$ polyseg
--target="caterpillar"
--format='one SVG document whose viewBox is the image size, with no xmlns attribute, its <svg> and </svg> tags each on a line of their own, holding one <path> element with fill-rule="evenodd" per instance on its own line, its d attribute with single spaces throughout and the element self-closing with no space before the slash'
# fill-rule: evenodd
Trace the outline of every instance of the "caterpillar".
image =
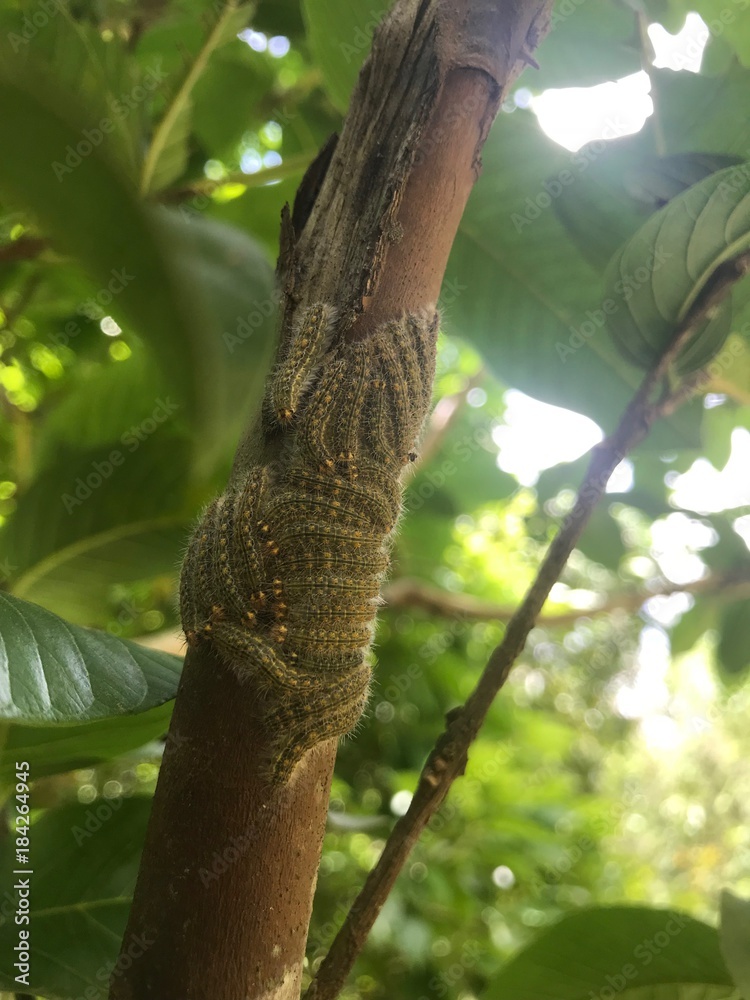
<svg viewBox="0 0 750 1000">
<path fill-rule="evenodd" d="M 327 304 L 317 304 L 304 312 L 289 341 L 288 349 L 276 369 L 270 381 L 268 396 L 272 415 L 281 425 L 286 425 L 293 419 L 302 397 L 324 355 L 335 317 L 335 310 Z"/>
<path fill-rule="evenodd" d="M 263 409 L 283 432 L 283 446 L 272 462 L 250 465 L 205 512 L 190 541 L 181 576 L 180 594 L 182 623 L 188 643 L 212 642 L 243 681 L 255 686 L 271 745 L 267 774 L 273 782 L 285 782 L 304 753 L 319 742 L 351 732 L 367 703 L 371 672 L 367 661 L 382 580 L 388 566 L 391 541 L 401 512 L 401 475 L 411 459 L 431 403 L 438 318 L 434 311 L 408 315 L 383 325 L 365 342 L 331 344 L 335 310 L 317 303 L 305 311 L 282 360 L 270 375 L 264 395 Z"/>
</svg>

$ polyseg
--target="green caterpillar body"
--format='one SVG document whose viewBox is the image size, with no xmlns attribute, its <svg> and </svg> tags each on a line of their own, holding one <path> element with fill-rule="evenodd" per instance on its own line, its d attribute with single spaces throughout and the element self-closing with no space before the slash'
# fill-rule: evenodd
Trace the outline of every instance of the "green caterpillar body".
<svg viewBox="0 0 750 1000">
<path fill-rule="evenodd" d="M 329 341 L 334 310 L 317 305 L 309 309 L 294 334 L 308 343 L 292 344 L 270 378 L 263 406 L 284 430 L 284 445 L 276 462 L 252 467 L 208 508 L 189 545 L 181 579 L 181 613 L 188 643 L 212 642 L 243 680 L 254 685 L 262 702 L 264 722 L 274 740 L 269 772 L 273 781 L 285 781 L 305 751 L 319 742 L 351 731 L 367 702 L 371 670 L 366 662 L 383 577 L 388 567 L 390 541 L 401 510 L 401 474 L 411 458 L 429 408 L 434 374 L 437 314 L 415 314 L 384 325 L 367 341 L 320 348 Z"/>
</svg>

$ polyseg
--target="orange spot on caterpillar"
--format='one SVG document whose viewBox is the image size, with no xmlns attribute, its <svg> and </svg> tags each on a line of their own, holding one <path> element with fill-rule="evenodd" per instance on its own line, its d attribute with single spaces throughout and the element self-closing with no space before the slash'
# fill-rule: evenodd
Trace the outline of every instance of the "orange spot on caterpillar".
<svg viewBox="0 0 750 1000">
<path fill-rule="evenodd" d="M 346 733 L 355 725 L 366 702 L 370 673 L 363 652 L 369 644 L 381 581 L 388 564 L 388 537 L 399 515 L 403 464 L 416 460 L 415 446 L 430 403 L 436 329 L 432 316 L 409 317 L 383 326 L 367 343 L 330 345 L 331 308 L 313 307 L 301 316 L 266 387 L 263 420 L 282 427 L 286 441 L 271 465 L 251 465 L 209 509 L 187 553 L 181 586 L 182 616 L 188 642 L 206 640 L 215 644 L 244 681 L 255 686 L 262 697 L 264 723 L 277 742 L 267 768 L 275 781 L 284 781 L 307 748 L 319 741 Z"/>
</svg>

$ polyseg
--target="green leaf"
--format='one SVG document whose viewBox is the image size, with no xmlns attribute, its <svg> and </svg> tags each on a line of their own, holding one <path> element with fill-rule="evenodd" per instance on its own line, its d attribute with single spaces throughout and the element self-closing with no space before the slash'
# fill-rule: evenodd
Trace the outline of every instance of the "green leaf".
<svg viewBox="0 0 750 1000">
<path fill-rule="evenodd" d="M 608 430 L 630 400 L 640 375 L 623 364 L 606 328 L 606 317 L 602 309 L 599 274 L 576 252 L 551 206 L 552 198 L 545 186 L 551 174 L 558 177 L 571 170 L 571 155 L 543 135 L 534 116 L 522 110 L 500 115 L 483 150 L 484 171 L 470 198 L 452 250 L 440 300 L 448 332 L 457 332 L 477 346 L 502 381 L 546 402 L 583 412 Z M 655 428 L 648 447 L 682 447 L 697 443 L 701 409 L 688 407 Z"/>
<path fill-rule="evenodd" d="M 596 908 L 574 913 L 544 932 L 506 966 L 483 995 L 489 1000 L 585 1000 L 614 993 L 622 1000 L 720 1000 L 734 996 L 734 989 L 722 959 L 716 930 L 684 914 L 641 907 Z"/>
<path fill-rule="evenodd" d="M 733 166 L 737 166 L 743 162 L 740 157 L 727 154 L 697 153 L 681 153 L 660 157 L 654 157 L 635 167 L 624 177 L 625 187 L 635 200 L 650 208 L 660 208 L 687 189 L 720 170 Z"/>
<path fill-rule="evenodd" d="M 661 136 L 656 136 L 652 116 L 638 134 L 609 142 L 595 141 L 569 156 L 567 163 L 547 175 L 547 189 L 556 212 L 581 253 L 597 270 L 603 269 L 614 252 L 637 231 L 644 220 L 644 213 L 659 207 L 666 199 L 676 196 L 681 185 L 697 182 L 707 169 L 718 170 L 731 163 L 741 161 L 738 172 L 743 172 L 747 153 L 742 105 L 750 82 L 750 74 L 734 64 L 727 73 L 715 78 L 663 70 L 652 70 L 652 96 L 658 110 Z M 734 290 L 733 301 L 736 329 L 750 330 L 750 283 L 742 283 Z M 747 371 L 734 375 L 738 366 L 733 362 L 730 370 L 721 373 L 747 393 L 750 382 Z M 654 148 L 665 148 L 666 156 L 654 157 Z"/>
<path fill-rule="evenodd" d="M 0 159 L 0 190 L 32 212 L 49 234 L 84 266 L 120 321 L 127 320 L 153 347 L 192 424 L 199 430 L 196 445 L 205 472 L 230 439 L 253 404 L 270 354 L 276 307 L 272 267 L 253 239 L 229 227 L 202 217 L 193 205 L 173 211 L 147 211 L 136 199 L 131 187 L 109 164 L 100 145 L 82 159 L 74 150 L 81 141 L 82 124 L 72 124 L 75 101 L 69 97 L 64 112 L 48 93 L 43 98 L 20 72 L 16 78 L 0 76 L 0 113 L 14 134 L 12 153 Z M 57 168 L 64 186 L 64 198 L 53 182 Z M 238 337 L 243 350 L 232 351 L 231 336 Z"/>
<path fill-rule="evenodd" d="M 692 0 L 688 3 L 674 4 L 679 9 L 685 8 L 699 13 L 708 26 L 711 39 L 721 39 L 732 48 L 743 65 L 750 68 L 750 24 L 746 15 L 747 8 L 741 0 L 729 4 L 724 0 Z"/>
<path fill-rule="evenodd" d="M 31 568 L 12 583 L 12 592 L 17 596 L 34 602 L 75 624 L 102 627 L 117 625 L 126 627 L 136 622 L 142 609 L 127 601 L 121 605 L 115 598 L 115 588 L 165 577 L 168 585 L 174 588 L 190 525 L 184 517 L 130 522 L 88 537 L 57 550 Z"/>
<path fill-rule="evenodd" d="M 276 184 L 247 189 L 244 195 L 223 203 L 215 202 L 206 207 L 206 213 L 215 218 L 243 231 L 251 233 L 254 239 L 259 241 L 270 257 L 278 252 L 281 210 L 286 203 L 293 204 L 297 188 L 305 170 L 301 165 L 293 175 Z M 310 160 L 314 157 L 316 151 L 310 151 Z"/>
<path fill-rule="evenodd" d="M 104 152 L 105 141 L 93 148 L 83 134 L 89 123 L 71 95 L 46 93 L 17 66 L 4 57 L 0 74 L 0 112 L 6 128 L 14 133 L 14 142 L 0 161 L 0 192 L 28 210 L 61 248 L 74 256 L 83 266 L 117 314 L 125 318 L 153 345 L 169 378 L 186 401 L 195 398 L 192 371 L 201 364 L 196 342 L 186 335 L 192 324 L 190 289 L 180 279 L 164 250 L 163 237 L 152 214 L 137 202 L 131 186 L 108 161 Z"/>
<path fill-rule="evenodd" d="M 299 0 L 259 0 L 256 13 L 253 19 L 254 26 L 270 35 L 277 35 L 281 34 L 291 38 L 303 35 L 304 28 Z"/>
<path fill-rule="evenodd" d="M 245 131 L 255 122 L 257 128 L 263 121 L 256 121 L 259 113 L 256 109 L 264 96 L 273 87 L 274 79 L 269 67 L 243 42 L 238 41 L 229 45 L 214 57 L 194 89 L 193 96 L 193 120 L 195 133 L 214 157 L 226 156 L 225 162 L 230 165 L 234 162 L 230 157 L 236 156 L 236 146 Z"/>
<path fill-rule="evenodd" d="M 265 379 L 275 347 L 275 327 L 277 312 L 277 297 L 273 270 L 257 242 L 238 229 L 211 218 L 205 218 L 183 205 L 183 210 L 162 213 L 162 223 L 173 241 L 173 259 L 184 278 L 194 289 L 195 318 L 200 323 L 201 359 L 193 375 L 205 397 L 206 420 L 201 430 L 202 447 L 197 451 L 197 474 L 206 478 L 234 446 L 260 402 Z"/>
<path fill-rule="evenodd" d="M 612 570 L 616 570 L 621 560 L 626 554 L 626 549 L 623 542 L 620 527 L 604 505 L 599 505 L 594 511 L 586 526 L 583 533 L 576 546 L 586 557 Z"/>
<path fill-rule="evenodd" d="M 144 711 L 162 704 L 174 697 L 181 667 L 180 659 L 107 634 L 75 626 L 38 606 L 6 594 L 0 594 L 0 717 L 32 725 L 55 723 L 77 723 Z"/>
<path fill-rule="evenodd" d="M 555 211 L 582 254 L 596 268 L 602 270 L 616 250 L 640 228 L 649 213 L 661 207 L 689 187 L 709 175 L 738 161 L 736 156 L 687 152 L 657 158 L 650 154 L 651 136 L 646 128 L 639 134 L 608 142 L 596 141 L 586 145 L 574 155 L 575 168 L 570 175 L 570 183 L 563 184 L 554 203 Z"/>
<path fill-rule="evenodd" d="M 25 992 L 52 998 L 94 997 L 103 1000 L 107 994 L 109 977 L 116 962 L 128 915 L 152 799 L 135 796 L 131 799 L 99 800 L 89 805 L 75 804 L 45 812 L 30 828 L 33 861 L 32 900 L 28 930 L 31 947 L 30 978 Z M 0 989 L 17 992 L 14 946 L 19 942 L 19 928 L 11 919 L 0 921 Z M 11 891 L 19 876 L 15 874 L 14 839 L 6 836 L 0 849 L 0 870 L 3 884 Z"/>
<path fill-rule="evenodd" d="M 360 68 L 370 50 L 373 32 L 387 11 L 387 5 L 376 6 L 369 0 L 303 0 L 302 8 L 307 30 L 308 41 L 315 59 L 322 71 L 326 88 L 333 103 L 342 112 L 347 109 L 351 92 L 357 79 Z"/>
<path fill-rule="evenodd" d="M 534 55 L 540 69 L 526 68 L 519 82 L 537 92 L 550 88 L 590 86 L 632 74 L 642 69 L 638 47 L 634 43 L 633 16 L 631 11 L 608 4 L 592 5 L 569 0 L 557 4 L 552 13 L 549 32 Z"/>
<path fill-rule="evenodd" d="M 45 87 L 62 88 L 73 93 L 85 114 L 87 128 L 96 129 L 106 122 L 106 142 L 116 153 L 116 161 L 133 181 L 137 181 L 141 138 L 146 117 L 146 101 L 142 95 L 152 95 L 162 79 L 159 62 L 155 59 L 141 69 L 129 55 L 126 45 L 117 36 L 106 40 L 97 25 L 76 18 L 68 7 L 58 7 L 53 16 L 30 18 L 36 30 L 31 44 L 21 44 L 12 37 L 24 39 L 24 18 L 21 11 L 3 11 L 2 36 L 11 46 L 12 58 L 27 65 L 30 73 L 45 78 Z"/>
<path fill-rule="evenodd" d="M 136 423 L 136 432 L 126 431 L 122 440 L 99 449 L 81 453 L 61 451 L 55 464 L 46 468 L 18 498 L 17 509 L 0 536 L 0 550 L 20 591 L 27 593 L 39 580 L 79 556 L 93 556 L 105 571 L 108 545 L 117 546 L 142 534 L 166 530 L 165 538 L 189 520 L 193 510 L 186 508 L 190 445 L 183 436 L 170 432 L 167 421 L 172 415 L 170 397 L 166 397 L 157 411 L 153 406 L 149 415 L 157 414 L 151 423 Z M 168 554 L 169 561 L 156 567 L 158 573 L 172 573 L 176 567 L 174 555 Z M 98 586 L 122 582 L 118 577 L 100 575 Z M 85 575 L 80 582 L 85 591 L 87 582 Z M 158 545 L 158 551 L 164 553 L 165 545 Z"/>
<path fill-rule="evenodd" d="M 740 898 L 725 890 L 721 895 L 721 913 L 720 936 L 721 950 L 728 968 L 737 987 L 744 997 L 750 996 L 750 901 Z"/>
<path fill-rule="evenodd" d="M 721 265 L 737 256 L 750 246 L 750 174 L 730 167 L 711 176 L 680 195 L 651 217 L 633 238 L 617 253 L 608 267 L 603 309 L 608 312 L 610 329 L 623 355 L 642 367 L 650 367 L 665 349 L 682 321 Z M 729 300 L 724 300 L 713 319 L 706 322 L 685 347 L 676 366 L 683 373 L 703 367 L 721 348 L 730 330 L 731 309 Z"/>
<path fill-rule="evenodd" d="M 16 761 L 25 760 L 29 762 L 31 775 L 36 779 L 77 769 L 92 767 L 142 747 L 166 733 L 173 708 L 173 700 L 134 715 L 112 717 L 99 721 L 75 725 L 31 726 L 9 723 L 5 744 L 0 753 L 0 779 L 10 781 Z"/>
<path fill-rule="evenodd" d="M 750 666 L 750 617 L 746 601 L 738 601 L 730 604 L 723 608 L 718 625 L 720 633 L 719 641 L 716 650 L 717 664 L 725 679 L 734 682 L 743 678 Z"/>
<path fill-rule="evenodd" d="M 54 465 L 61 451 L 85 450 L 123 443 L 122 438 L 152 415 L 159 399 L 169 399 L 168 382 L 154 363 L 153 356 L 138 343 L 133 343 L 131 357 L 123 361 L 94 366 L 76 366 L 72 372 L 66 395 L 62 396 L 40 425 L 35 437 L 36 468 Z M 176 407 L 172 416 L 182 416 L 185 424 L 184 407 Z"/>
</svg>

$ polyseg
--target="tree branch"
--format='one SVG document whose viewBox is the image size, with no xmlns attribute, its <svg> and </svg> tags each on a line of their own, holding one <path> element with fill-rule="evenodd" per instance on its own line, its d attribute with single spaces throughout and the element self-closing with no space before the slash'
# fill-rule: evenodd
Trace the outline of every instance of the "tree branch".
<svg viewBox="0 0 750 1000">
<path fill-rule="evenodd" d="M 245 173 L 241 171 L 235 171 L 220 179 L 201 178 L 177 188 L 168 189 L 157 193 L 158 200 L 168 204 L 180 203 L 199 196 L 209 196 L 222 187 L 229 185 L 240 184 L 249 190 L 299 174 L 307 168 L 314 157 L 312 153 L 299 153 L 285 158 L 282 163 L 271 167 L 264 167 L 254 173 Z"/>
<path fill-rule="evenodd" d="M 14 241 L 0 246 L 0 264 L 26 260 L 34 259 L 50 247 L 49 241 L 45 238 L 26 236 L 22 236 Z"/>
<path fill-rule="evenodd" d="M 736 600 L 750 594 L 750 567 L 742 570 L 711 574 L 699 580 L 683 584 L 676 584 L 662 579 L 651 588 L 620 592 L 611 595 L 599 606 L 583 610 L 570 610 L 540 614 L 535 621 L 537 625 L 548 627 L 570 626 L 582 618 L 589 618 L 617 611 L 635 612 L 647 601 L 653 597 L 684 593 L 726 597 Z M 384 589 L 383 596 L 385 607 L 400 609 L 416 608 L 435 615 L 472 620 L 510 622 L 516 609 L 479 599 L 467 594 L 448 592 L 415 578 L 404 577 L 396 580 Z"/>
<path fill-rule="evenodd" d="M 435 304 L 459 221 L 477 174 L 479 153 L 506 90 L 524 64 L 526 46 L 535 44 L 548 20 L 553 0 L 516 0 L 510 5 L 491 0 L 398 0 L 374 37 L 372 53 L 361 73 L 338 144 L 327 146 L 304 178 L 293 213 L 283 213 L 279 273 L 282 296 L 282 343 L 298 314 L 323 303 L 336 310 L 335 338 L 363 340 L 388 321 Z M 291 1000 L 297 998 L 337 741 L 329 739 L 306 753 L 287 784 L 269 785 L 262 775 L 279 735 L 263 727 L 264 698 L 237 677 L 248 676 L 247 662 L 233 664 L 213 653 L 210 641 L 190 647 L 179 689 L 122 953 L 129 963 L 111 984 L 111 1000 Z M 285 430 L 272 420 L 250 427 L 236 457 L 233 475 L 278 461 Z M 151 945 L 133 960 L 128 947 L 137 936 L 148 939 Z"/>
<path fill-rule="evenodd" d="M 663 414 L 672 412 L 682 393 L 663 393 L 659 399 L 653 400 L 656 389 L 665 381 L 673 363 L 689 341 L 714 312 L 735 281 L 746 273 L 750 260 L 748 254 L 723 267 L 690 312 L 659 361 L 649 370 L 613 433 L 593 449 L 589 467 L 572 510 L 551 545 L 535 579 L 507 627 L 503 641 L 495 648 L 476 686 L 462 708 L 450 713 L 448 725 L 437 741 L 424 766 L 408 811 L 397 821 L 377 863 L 373 868 L 305 995 L 305 1000 L 332 1000 L 339 994 L 370 930 L 419 836 L 446 796 L 453 781 L 465 771 L 468 751 L 501 687 L 522 650 L 554 583 L 557 581 L 590 516 L 604 492 L 608 481 L 621 460 L 645 438 L 653 423 Z"/>
</svg>

